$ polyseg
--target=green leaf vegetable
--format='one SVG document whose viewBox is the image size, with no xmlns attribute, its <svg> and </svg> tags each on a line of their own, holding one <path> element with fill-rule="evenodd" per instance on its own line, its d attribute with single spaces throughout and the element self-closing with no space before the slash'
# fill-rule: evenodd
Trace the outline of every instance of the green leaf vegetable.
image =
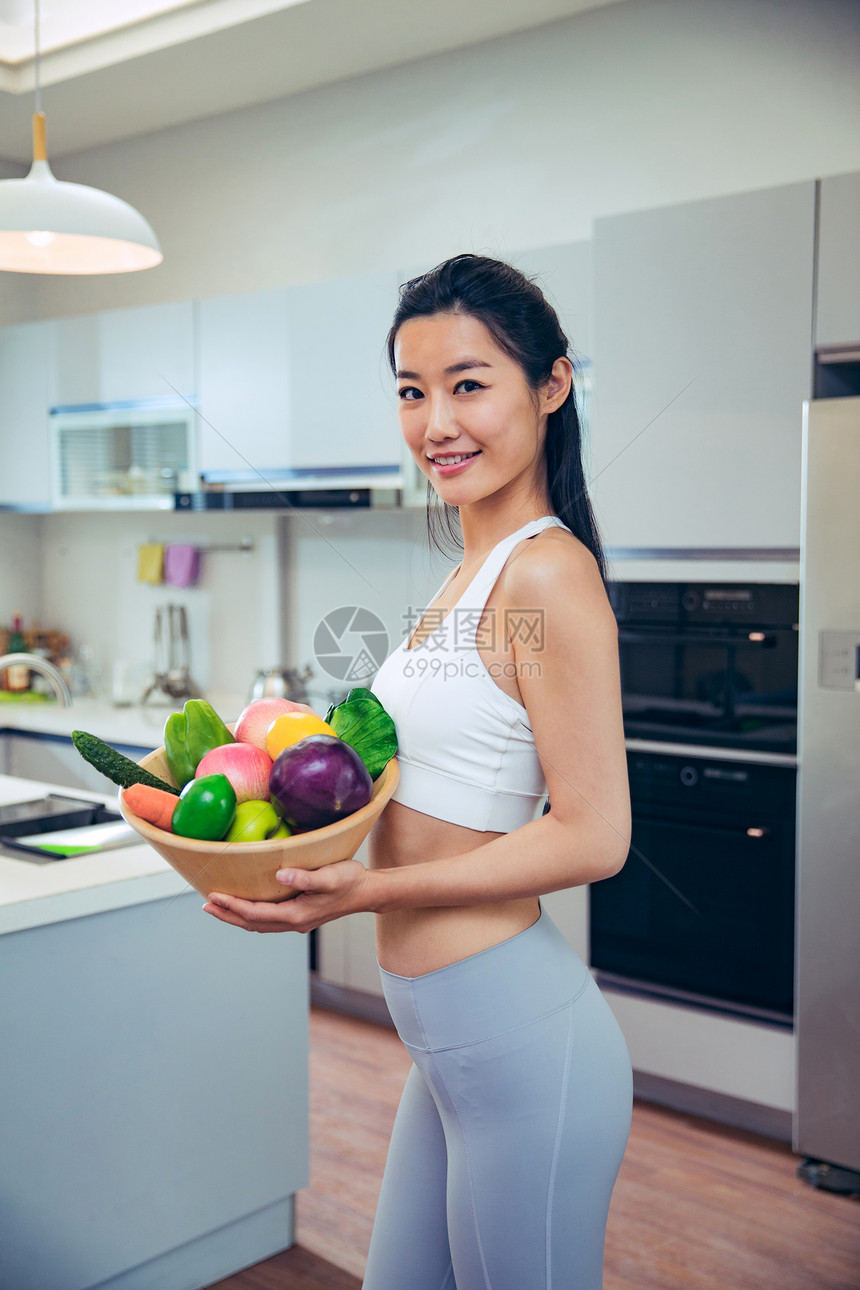
<svg viewBox="0 0 860 1290">
<path fill-rule="evenodd" d="M 376 696 L 371 691 L 357 686 L 349 692 L 346 699 L 339 704 L 330 707 L 325 719 L 339 737 L 358 753 L 373 780 L 381 774 L 388 762 L 397 752 L 397 736 L 394 722 Z"/>
</svg>

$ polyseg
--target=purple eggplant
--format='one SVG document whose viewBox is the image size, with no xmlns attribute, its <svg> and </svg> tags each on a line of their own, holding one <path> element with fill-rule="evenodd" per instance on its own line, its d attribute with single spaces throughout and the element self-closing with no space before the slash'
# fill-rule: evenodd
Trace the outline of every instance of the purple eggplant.
<svg viewBox="0 0 860 1290">
<path fill-rule="evenodd" d="M 368 803 L 372 795 L 373 785 L 370 775 L 360 756 L 351 746 L 338 737 L 321 733 L 308 736 L 283 749 L 274 760 L 269 777 L 269 797 L 277 812 L 298 832 L 320 828 L 352 814 Z"/>
</svg>

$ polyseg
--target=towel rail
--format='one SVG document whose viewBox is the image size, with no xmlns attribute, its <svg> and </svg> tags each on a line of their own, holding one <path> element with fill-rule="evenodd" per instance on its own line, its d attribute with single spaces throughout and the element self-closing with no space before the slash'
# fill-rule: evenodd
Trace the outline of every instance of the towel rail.
<svg viewBox="0 0 860 1290">
<path fill-rule="evenodd" d="M 238 552 L 243 553 L 252 552 L 255 548 L 255 541 L 249 537 L 245 537 L 239 543 L 223 544 L 218 543 L 206 545 L 190 542 L 186 545 L 193 545 L 202 554 L 229 552 L 233 553 Z M 176 543 L 163 542 L 155 538 L 149 538 L 148 545 L 161 545 L 165 547 Z"/>
</svg>

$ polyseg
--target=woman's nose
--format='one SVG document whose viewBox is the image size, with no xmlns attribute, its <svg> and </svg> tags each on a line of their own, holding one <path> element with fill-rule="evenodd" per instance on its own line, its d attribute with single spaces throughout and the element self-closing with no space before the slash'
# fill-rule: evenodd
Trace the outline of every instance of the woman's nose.
<svg viewBox="0 0 860 1290">
<path fill-rule="evenodd" d="M 443 398 L 429 399 L 428 416 L 426 430 L 427 436 L 432 439 L 441 439 L 457 437 L 459 430 L 453 417 L 447 399 Z"/>
</svg>

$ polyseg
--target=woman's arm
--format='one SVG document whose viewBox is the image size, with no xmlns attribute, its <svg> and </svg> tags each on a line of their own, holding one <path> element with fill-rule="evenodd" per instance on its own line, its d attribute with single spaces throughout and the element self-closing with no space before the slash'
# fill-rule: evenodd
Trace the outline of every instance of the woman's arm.
<svg viewBox="0 0 860 1290">
<path fill-rule="evenodd" d="M 275 904 L 219 897 L 204 908 L 224 920 L 256 930 L 308 930 L 349 912 L 468 905 L 533 896 L 598 880 L 618 872 L 629 850 L 630 808 L 621 703 L 616 622 L 593 557 L 576 539 L 558 529 L 542 546 L 530 543 L 506 568 L 500 590 L 504 604 L 543 614 L 543 629 L 529 641 L 511 641 L 519 688 L 530 722 L 552 805 L 547 815 L 458 856 L 396 867 L 368 870 L 357 861 L 345 861 L 313 871 L 286 871 L 279 879 L 303 892 L 295 899 Z"/>
</svg>

